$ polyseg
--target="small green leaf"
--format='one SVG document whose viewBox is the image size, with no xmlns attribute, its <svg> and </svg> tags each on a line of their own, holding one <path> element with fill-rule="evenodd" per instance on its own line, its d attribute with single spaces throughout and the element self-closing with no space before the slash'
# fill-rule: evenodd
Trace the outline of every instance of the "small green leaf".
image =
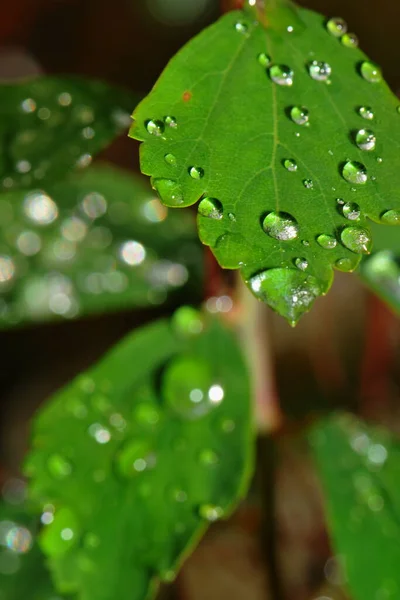
<svg viewBox="0 0 400 600">
<path fill-rule="evenodd" d="M 191 215 L 170 214 L 154 195 L 142 179 L 109 166 L 102 165 L 88 169 L 85 173 L 57 184 L 46 186 L 45 190 L 9 192 L 0 196 L 0 327 L 9 327 L 23 322 L 73 318 L 84 315 L 124 309 L 159 305 L 167 301 L 171 293 L 187 284 L 188 292 L 200 295 L 202 251 L 197 239 L 194 220 Z"/>
<path fill-rule="evenodd" d="M 16 84 L 4 84 L 0 86 L 0 102 L 2 109 L 2 117 L 0 123 L 0 189 L 6 190 L 42 186 L 44 181 L 54 181 L 61 178 L 74 168 L 85 168 L 91 163 L 93 156 L 105 147 L 120 133 L 129 127 L 129 111 L 134 97 L 131 93 L 100 82 L 72 77 L 61 78 L 55 77 L 41 77 Z"/>
<path fill-rule="evenodd" d="M 316 464 L 324 490 L 328 522 L 335 548 L 343 564 L 348 586 L 355 600 L 398 599 L 400 591 L 400 572 L 398 567 L 400 560 L 399 536 L 400 532 L 400 505 L 399 496 L 400 474 L 399 470 L 400 452 L 400 443 L 387 433 L 364 423 L 349 415 L 339 415 L 322 421 L 313 427 L 309 435 Z"/>
<path fill-rule="evenodd" d="M 160 321 L 136 332 L 124 340 L 98 364 L 58 393 L 41 411 L 35 420 L 33 448 L 24 469 L 31 478 L 30 496 L 37 505 L 50 504 L 54 507 L 54 520 L 42 530 L 41 547 L 46 554 L 58 589 L 64 593 L 76 593 L 78 600 L 108 600 L 115 597 L 121 600 L 142 600 L 151 597 L 159 579 L 172 580 L 185 557 L 210 522 L 229 514 L 246 489 L 251 469 L 252 431 L 248 375 L 235 339 L 218 320 L 210 319 L 205 322 L 201 316 L 184 309 L 184 313 L 178 312 L 172 322 Z"/>
<path fill-rule="evenodd" d="M 399 102 L 383 81 L 380 70 L 359 50 L 356 35 L 346 32 L 345 24 L 336 19 L 327 23 L 322 15 L 299 8 L 283 31 L 281 25 L 290 13 L 286 4 L 275 3 L 272 25 L 268 27 L 268 2 L 266 28 L 248 11 L 231 11 L 184 47 L 172 60 L 151 93 L 136 109 L 130 135 L 143 142 L 141 150 L 141 170 L 152 177 L 153 186 L 167 206 L 186 207 L 200 200 L 198 221 L 201 240 L 211 247 L 221 266 L 230 269 L 240 269 L 252 292 L 294 324 L 310 308 L 316 297 L 327 293 L 332 282 L 334 268 L 352 272 L 359 264 L 361 255 L 371 252 L 371 238 L 367 217 L 377 222 L 400 223 L 400 201 L 393 192 L 400 184 L 397 162 L 400 134 Z M 299 265 L 307 265 L 300 275 L 296 271 Z M 260 286 L 260 278 L 269 284 Z"/>
</svg>

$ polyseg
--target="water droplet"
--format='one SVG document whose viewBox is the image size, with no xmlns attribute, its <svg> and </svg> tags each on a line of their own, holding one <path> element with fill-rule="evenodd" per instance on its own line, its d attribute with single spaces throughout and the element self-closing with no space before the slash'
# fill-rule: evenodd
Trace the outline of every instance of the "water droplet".
<svg viewBox="0 0 400 600">
<path fill-rule="evenodd" d="M 138 476 L 148 468 L 155 465 L 153 450 L 151 446 L 150 440 L 134 440 L 126 443 L 121 451 L 118 455 L 116 460 L 117 468 L 119 472 L 122 476 L 130 478 Z"/>
<path fill-rule="evenodd" d="M 199 460 L 202 465 L 207 466 L 214 466 L 218 464 L 219 460 L 217 453 L 214 450 L 210 449 L 206 449 L 202 450 L 199 456 Z"/>
<path fill-rule="evenodd" d="M 72 465 L 62 455 L 58 454 L 54 454 L 48 458 L 47 463 L 47 468 L 51 476 L 57 479 L 64 479 L 70 475 L 72 471 Z"/>
<path fill-rule="evenodd" d="M 376 139 L 375 135 L 371 130 L 367 129 L 360 129 L 356 134 L 355 140 L 357 145 L 361 150 L 370 151 L 375 149 L 376 143 Z"/>
<path fill-rule="evenodd" d="M 371 83 L 378 83 L 382 81 L 382 73 L 379 66 L 373 62 L 365 61 L 361 64 L 360 70 L 362 77 L 367 81 Z"/>
<path fill-rule="evenodd" d="M 382 214 L 381 219 L 382 222 L 389 225 L 400 225 L 400 210 L 396 210 L 392 209 L 387 211 Z"/>
<path fill-rule="evenodd" d="M 37 107 L 36 102 L 31 98 L 26 98 L 21 104 L 22 111 L 29 114 L 35 112 L 35 111 Z"/>
<path fill-rule="evenodd" d="M 357 48 L 359 45 L 359 40 L 356 34 L 352 33 L 345 33 L 341 39 L 342 44 L 346 47 L 351 48 Z"/>
<path fill-rule="evenodd" d="M 310 179 L 306 179 L 302 181 L 304 182 L 303 183 L 304 187 L 308 189 L 312 189 L 314 184 L 313 185 L 313 181 Z"/>
<path fill-rule="evenodd" d="M 175 117 L 171 116 L 166 116 L 164 120 L 165 124 L 169 127 L 172 128 L 176 128 L 177 126 L 177 121 Z"/>
<path fill-rule="evenodd" d="M 239 21 L 235 23 L 235 30 L 238 32 L 243 34 L 247 33 L 248 29 L 248 28 L 247 24 L 242 21 Z"/>
<path fill-rule="evenodd" d="M 143 263 L 146 257 L 146 251 L 143 245 L 136 241 L 128 241 L 123 243 L 120 247 L 119 252 L 120 259 L 126 264 L 130 266 L 134 267 L 138 266 Z"/>
<path fill-rule="evenodd" d="M 35 191 L 30 193 L 25 197 L 24 204 L 24 211 L 27 217 L 37 225 L 49 225 L 57 219 L 58 215 L 58 209 L 55 203 L 48 195 L 41 191 Z"/>
<path fill-rule="evenodd" d="M 312 78 L 317 81 L 322 81 L 326 82 L 329 78 L 332 72 L 332 70 L 329 64 L 324 62 L 313 61 L 309 66 L 309 73 Z"/>
<path fill-rule="evenodd" d="M 336 261 L 335 266 L 337 269 L 343 272 L 349 272 L 353 271 L 355 267 L 350 259 L 346 258 L 343 258 Z"/>
<path fill-rule="evenodd" d="M 356 227 L 346 227 L 341 234 L 341 239 L 344 246 L 353 252 L 357 254 L 369 254 L 371 250 L 372 246 L 372 241 L 371 236 L 368 230 Z"/>
<path fill-rule="evenodd" d="M 76 544 L 80 533 L 80 529 L 77 518 L 73 512 L 69 508 L 63 507 L 56 511 L 54 518 L 50 524 L 45 526 L 41 533 L 39 540 L 40 546 L 47 556 L 52 557 L 62 556 Z"/>
<path fill-rule="evenodd" d="M 200 167 L 190 167 L 189 169 L 189 173 L 192 178 L 198 180 L 202 179 L 204 176 L 204 170 Z"/>
<path fill-rule="evenodd" d="M 363 164 L 356 161 L 347 161 L 343 167 L 342 172 L 344 179 L 350 183 L 357 184 L 366 184 L 368 177 L 366 168 Z"/>
<path fill-rule="evenodd" d="M 100 194 L 96 192 L 91 192 L 85 196 L 81 203 L 81 208 L 88 217 L 93 220 L 97 219 L 104 215 L 107 211 L 107 202 L 105 198 Z"/>
<path fill-rule="evenodd" d="M 110 442 L 111 438 L 111 434 L 109 430 L 98 423 L 93 423 L 88 429 L 90 436 L 93 437 L 98 444 L 104 445 Z"/>
<path fill-rule="evenodd" d="M 295 262 L 296 267 L 302 271 L 308 270 L 307 269 L 309 265 L 309 264 L 306 258 L 296 258 L 294 262 Z"/>
<path fill-rule="evenodd" d="M 296 161 L 293 159 L 285 159 L 283 165 L 284 163 L 284 167 L 290 172 L 296 172 L 298 167 Z"/>
<path fill-rule="evenodd" d="M 345 34 L 347 31 L 347 24 L 345 20 L 339 17 L 334 17 L 329 20 L 326 25 L 327 29 L 334 37 L 338 37 L 338 38 Z"/>
<path fill-rule="evenodd" d="M 10 256 L 4 255 L 0 255 L 0 284 L 2 284 L 10 282 L 14 276 L 16 271 L 14 262 Z"/>
<path fill-rule="evenodd" d="M 262 226 L 265 232 L 273 238 L 282 241 L 287 241 L 297 239 L 299 232 L 299 227 L 295 219 L 290 214 L 282 212 L 274 213 L 276 212 L 271 212 L 264 218 Z"/>
<path fill-rule="evenodd" d="M 161 136 L 165 130 L 165 126 L 163 122 L 158 120 L 150 120 L 145 123 L 147 131 L 149 134 L 157 136 Z"/>
<path fill-rule="evenodd" d="M 317 241 L 319 245 L 323 248 L 327 250 L 331 250 L 335 248 L 337 245 L 337 241 L 335 237 L 326 234 L 322 234 L 318 236 Z"/>
<path fill-rule="evenodd" d="M 173 583 L 175 580 L 177 575 L 176 572 L 171 569 L 166 569 L 168 570 L 162 570 L 159 574 L 160 580 L 165 583 Z"/>
<path fill-rule="evenodd" d="M 271 65 L 271 57 L 265 53 L 260 53 L 257 58 L 260 65 L 266 68 Z"/>
<path fill-rule="evenodd" d="M 184 306 L 176 310 L 172 318 L 172 327 L 177 335 L 184 338 L 195 336 L 200 334 L 204 328 L 204 319 L 199 311 L 189 306 Z"/>
<path fill-rule="evenodd" d="M 356 220 L 360 217 L 361 211 L 360 206 L 356 203 L 352 202 L 348 202 L 343 205 L 342 212 L 346 219 L 352 220 Z"/>
<path fill-rule="evenodd" d="M 153 187 L 158 193 L 161 199 L 166 206 L 174 207 L 182 205 L 184 201 L 182 189 L 179 183 L 175 181 L 166 179 L 153 179 L 152 182 Z"/>
<path fill-rule="evenodd" d="M 205 504 L 200 507 L 199 511 L 200 517 L 210 522 L 214 522 L 222 518 L 224 514 L 224 510 L 220 507 L 216 505 L 210 504 Z"/>
<path fill-rule="evenodd" d="M 363 118 L 367 120 L 373 120 L 375 115 L 371 107 L 367 106 L 363 106 L 358 109 L 358 111 L 359 115 Z"/>
<path fill-rule="evenodd" d="M 307 108 L 298 106 L 293 106 L 295 107 L 292 107 L 290 112 L 290 116 L 293 122 L 299 125 L 304 125 L 308 123 L 309 121 L 309 112 Z"/>
<path fill-rule="evenodd" d="M 378 164 L 382 164 L 383 160 L 383 158 L 381 157 L 377 157 L 376 160 Z"/>
<path fill-rule="evenodd" d="M 310 242 L 306 240 L 303 240 L 302 243 L 303 246 L 308 247 L 310 246 Z"/>
<path fill-rule="evenodd" d="M 165 162 L 170 165 L 173 166 L 177 166 L 177 160 L 175 156 L 173 154 L 169 153 L 164 156 L 164 158 Z"/>
<path fill-rule="evenodd" d="M 153 403 L 146 402 L 142 402 L 136 406 L 133 411 L 133 418 L 140 426 L 148 428 L 153 428 L 159 423 L 161 416 L 159 408 Z"/>
<path fill-rule="evenodd" d="M 198 213 L 204 217 L 219 220 L 223 218 L 223 208 L 222 203 L 218 200 L 214 198 L 207 198 L 202 199 L 198 207 Z"/>
<path fill-rule="evenodd" d="M 30 532 L 27 528 L 15 525 L 8 529 L 8 530 L 4 537 L 5 546 L 10 550 L 16 553 L 21 554 L 25 554 L 31 549 L 33 542 L 32 536 Z M 2 528 L 3 523 L 0 523 L 0 533 Z M 1 541 L 3 544 L 3 539 Z"/>
<path fill-rule="evenodd" d="M 294 73 L 290 67 L 283 65 L 273 65 L 269 70 L 269 74 L 272 81 L 282 86 L 292 86 L 293 84 Z"/>
<path fill-rule="evenodd" d="M 183 418 L 193 420 L 201 418 L 207 414 L 222 402 L 224 395 L 224 391 L 222 387 L 215 383 L 209 363 L 199 357 L 182 356 L 175 359 L 167 366 L 163 376 L 162 385 L 164 398 L 167 404 L 172 410 Z"/>
</svg>

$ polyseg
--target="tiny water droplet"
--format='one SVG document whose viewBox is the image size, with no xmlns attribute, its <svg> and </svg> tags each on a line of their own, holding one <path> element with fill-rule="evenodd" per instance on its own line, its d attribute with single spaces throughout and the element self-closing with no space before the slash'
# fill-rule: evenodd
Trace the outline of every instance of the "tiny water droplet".
<svg viewBox="0 0 400 600">
<path fill-rule="evenodd" d="M 175 128 L 177 127 L 177 120 L 172 116 L 166 116 L 164 120 L 165 123 L 168 127 Z"/>
<path fill-rule="evenodd" d="M 215 466 L 219 461 L 218 455 L 217 454 L 214 450 L 210 449 L 205 449 L 201 451 L 199 458 L 201 464 L 205 466 Z"/>
<path fill-rule="evenodd" d="M 308 179 L 304 179 L 303 182 L 304 187 L 308 189 L 312 189 L 314 185 L 312 180 Z"/>
<path fill-rule="evenodd" d="M 117 457 L 117 469 L 122 476 L 130 478 L 138 476 L 149 467 L 149 460 L 152 456 L 152 448 L 149 440 L 135 440 L 127 442 Z M 154 467 L 154 459 L 152 465 Z"/>
<path fill-rule="evenodd" d="M 368 230 L 356 227 L 346 227 L 341 234 L 341 238 L 342 242 L 346 248 L 353 252 L 357 254 L 369 254 L 371 250 L 372 246 L 372 241 L 371 236 Z"/>
<path fill-rule="evenodd" d="M 309 264 L 306 258 L 296 258 L 294 262 L 295 262 L 296 267 L 302 271 L 308 270 L 307 269 L 309 265 Z"/>
<path fill-rule="evenodd" d="M 72 465 L 60 454 L 53 454 L 48 458 L 47 463 L 47 468 L 51 476 L 56 479 L 64 479 L 70 475 L 72 471 Z"/>
<path fill-rule="evenodd" d="M 309 112 L 307 108 L 298 106 L 293 106 L 290 112 L 290 116 L 293 122 L 299 125 L 304 125 L 308 123 L 309 121 Z"/>
<path fill-rule="evenodd" d="M 224 510 L 220 507 L 216 505 L 210 504 L 205 504 L 200 507 L 199 511 L 200 517 L 210 522 L 214 522 L 222 518 L 224 514 Z"/>
<path fill-rule="evenodd" d="M 189 173 L 192 178 L 198 180 L 202 179 L 204 176 L 204 170 L 200 167 L 190 167 L 189 169 Z"/>
<path fill-rule="evenodd" d="M 153 188 L 157 191 L 161 199 L 165 205 L 170 207 L 174 207 L 182 205 L 184 201 L 182 189 L 179 183 L 176 181 L 165 179 L 153 179 L 152 184 Z"/>
<path fill-rule="evenodd" d="M 400 225 L 400 210 L 398 210 L 393 209 L 385 212 L 381 217 L 381 221 L 386 224 L 391 225 Z"/>
<path fill-rule="evenodd" d="M 376 139 L 375 135 L 371 130 L 367 129 L 360 129 L 356 134 L 355 140 L 357 145 L 361 150 L 368 151 L 374 150 L 376 145 Z"/>
<path fill-rule="evenodd" d="M 148 133 L 152 135 L 159 136 L 163 134 L 165 127 L 163 122 L 158 120 L 150 120 L 145 123 L 145 125 Z"/>
<path fill-rule="evenodd" d="M 234 222 L 236 221 L 236 217 L 235 214 L 230 212 L 229 214 L 228 212 L 228 217 L 230 221 Z"/>
<path fill-rule="evenodd" d="M 177 161 L 176 157 L 173 154 L 169 153 L 165 155 L 164 159 L 166 163 L 172 166 L 177 166 Z"/>
<path fill-rule="evenodd" d="M 310 246 L 310 242 L 307 240 L 303 240 L 302 243 L 303 246 L 308 247 Z"/>
<path fill-rule="evenodd" d="M 260 53 L 257 58 L 260 65 L 266 68 L 267 67 L 271 65 L 271 57 L 265 53 Z"/>
<path fill-rule="evenodd" d="M 344 179 L 350 183 L 357 184 L 366 184 L 368 177 L 366 168 L 363 164 L 356 161 L 347 161 L 343 167 L 342 172 Z"/>
<path fill-rule="evenodd" d="M 375 115 L 371 107 L 367 106 L 363 106 L 358 109 L 358 111 L 359 115 L 363 118 L 367 120 L 373 120 Z"/>
<path fill-rule="evenodd" d="M 269 74 L 272 81 L 282 86 L 293 86 L 294 73 L 290 67 L 283 65 L 273 65 L 269 70 Z"/>
<path fill-rule="evenodd" d="M 176 572 L 171 569 L 167 569 L 169 570 L 164 570 L 160 572 L 159 576 L 161 581 L 165 583 L 173 583 L 175 580 L 177 575 Z"/>
<path fill-rule="evenodd" d="M 248 28 L 247 24 L 242 21 L 239 21 L 235 23 L 235 30 L 238 32 L 243 34 L 247 33 L 248 29 Z"/>
<path fill-rule="evenodd" d="M 345 20 L 339 17 L 335 17 L 333 18 L 332 18 L 327 22 L 326 27 L 329 33 L 335 37 L 339 38 L 347 32 L 347 24 Z"/>
<path fill-rule="evenodd" d="M 351 260 L 347 258 L 343 258 L 336 261 L 335 266 L 337 269 L 343 272 L 350 272 L 355 269 Z"/>
<path fill-rule="evenodd" d="M 223 218 L 223 208 L 222 203 L 218 200 L 214 198 L 210 198 L 206 197 L 208 198 L 203 198 L 200 202 L 198 207 L 198 211 L 201 216 L 213 219 L 219 220 Z"/>
<path fill-rule="evenodd" d="M 273 238 L 282 241 L 288 241 L 296 239 L 298 237 L 299 227 L 295 219 L 290 214 L 282 212 L 274 213 L 276 212 L 271 212 L 264 218 L 262 226 L 265 232 Z"/>
<path fill-rule="evenodd" d="M 283 165 L 284 163 L 284 167 L 290 172 L 296 172 L 298 167 L 296 161 L 293 159 L 285 159 Z"/>
<path fill-rule="evenodd" d="M 352 33 L 345 33 L 341 39 L 342 44 L 346 47 L 351 48 L 357 48 L 359 45 L 359 40 L 356 34 Z"/>
<path fill-rule="evenodd" d="M 349 220 L 356 220 L 360 217 L 361 211 L 360 206 L 356 203 L 352 202 L 348 202 L 343 205 L 342 211 L 344 216 L 344 217 L 348 219 Z"/>
<path fill-rule="evenodd" d="M 326 82 L 329 78 L 332 72 L 331 66 L 325 62 L 313 61 L 309 66 L 309 73 L 312 78 L 317 81 L 321 81 Z"/>
<path fill-rule="evenodd" d="M 383 158 L 381 157 L 377 157 L 376 160 L 378 164 L 382 164 L 383 160 Z"/>
<path fill-rule="evenodd" d="M 371 83 L 378 83 L 382 81 L 382 73 L 380 67 L 376 64 L 372 62 L 368 61 L 364 61 L 361 65 L 360 70 L 362 77 L 367 81 Z"/>
<path fill-rule="evenodd" d="M 171 321 L 173 329 L 178 336 L 185 338 L 199 335 L 204 330 L 204 319 L 199 311 L 189 306 L 183 306 L 175 311 Z"/>
<path fill-rule="evenodd" d="M 322 234 L 317 237 L 317 241 L 319 245 L 323 248 L 327 250 L 331 250 L 335 248 L 337 245 L 337 241 L 335 237 L 326 234 Z"/>
</svg>

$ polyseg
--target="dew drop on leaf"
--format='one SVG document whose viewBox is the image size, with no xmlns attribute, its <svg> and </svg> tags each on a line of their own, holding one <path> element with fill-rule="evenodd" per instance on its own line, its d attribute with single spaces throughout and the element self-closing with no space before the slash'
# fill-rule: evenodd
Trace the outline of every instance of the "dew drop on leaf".
<svg viewBox="0 0 400 600">
<path fill-rule="evenodd" d="M 327 250 L 331 250 L 335 248 L 337 246 L 337 242 L 336 238 L 327 234 L 322 234 L 318 236 L 317 241 L 319 245 L 323 248 Z"/>
<path fill-rule="evenodd" d="M 173 166 L 177 166 L 177 160 L 174 154 L 169 153 L 164 156 L 164 158 L 165 162 L 170 165 Z"/>
<path fill-rule="evenodd" d="M 309 265 L 309 264 L 306 258 L 296 258 L 294 262 L 295 262 L 295 266 L 302 271 L 306 271 Z"/>
<path fill-rule="evenodd" d="M 132 440 L 126 443 L 116 458 L 116 464 L 119 474 L 128 478 L 136 477 L 139 475 L 149 467 L 149 460 L 153 455 L 150 441 L 146 440 L 139 440 Z M 153 461 L 153 467 L 154 465 L 154 459 Z"/>
<path fill-rule="evenodd" d="M 189 169 L 189 173 L 192 178 L 198 180 L 202 179 L 204 176 L 204 170 L 200 167 L 190 167 Z"/>
<path fill-rule="evenodd" d="M 368 151 L 374 150 L 376 146 L 376 139 L 375 135 L 371 130 L 367 129 L 360 129 L 356 134 L 355 140 L 357 145 L 361 150 Z"/>
<path fill-rule="evenodd" d="M 342 44 L 346 47 L 351 48 L 357 48 L 359 45 L 359 40 L 356 34 L 352 33 L 345 33 L 341 39 Z"/>
<path fill-rule="evenodd" d="M 304 125 L 309 122 L 309 112 L 307 108 L 298 106 L 293 106 L 290 112 L 290 116 L 293 122 L 299 125 Z"/>
<path fill-rule="evenodd" d="M 287 86 L 289 87 L 293 85 L 294 73 L 290 67 L 283 65 L 273 65 L 269 70 L 269 74 L 272 81 L 282 86 Z"/>
<path fill-rule="evenodd" d="M 296 161 L 293 159 L 285 159 L 283 165 L 284 163 L 284 167 L 290 172 L 296 172 L 298 167 Z"/>
<path fill-rule="evenodd" d="M 385 212 L 381 217 L 381 221 L 386 224 L 389 225 L 400 225 L 400 210 L 396 210 L 392 209 Z"/>
<path fill-rule="evenodd" d="M 343 178 L 350 183 L 357 184 L 366 184 L 368 177 L 366 168 L 363 164 L 356 161 L 347 161 L 344 165 L 342 171 Z"/>
<path fill-rule="evenodd" d="M 207 198 L 202 199 L 199 204 L 198 211 L 201 216 L 213 219 L 219 220 L 223 218 L 223 208 L 222 203 L 218 200 L 214 198 Z"/>
<path fill-rule="evenodd" d="M 361 211 L 360 207 L 357 203 L 351 202 L 349 202 L 344 204 L 342 210 L 343 214 L 347 219 L 352 220 L 356 220 L 360 217 Z"/>
<path fill-rule="evenodd" d="M 147 132 L 152 135 L 156 136 L 160 136 L 164 133 L 165 126 L 163 122 L 158 120 L 148 120 L 145 124 Z"/>
<path fill-rule="evenodd" d="M 371 107 L 367 106 L 363 106 L 358 109 L 358 111 L 359 115 L 363 118 L 367 120 L 373 120 L 375 115 Z"/>
<path fill-rule="evenodd" d="M 371 83 L 378 83 L 382 81 L 382 73 L 380 67 L 376 64 L 372 62 L 368 61 L 364 61 L 361 65 L 360 70 L 362 77 L 367 81 Z"/>
<path fill-rule="evenodd" d="M 295 219 L 290 214 L 283 212 L 271 212 L 264 218 L 262 226 L 266 233 L 273 238 L 282 241 L 288 241 L 296 239 L 299 233 L 299 227 Z"/>
<path fill-rule="evenodd" d="M 271 65 L 271 57 L 265 53 L 260 53 L 257 58 L 260 65 L 266 68 Z"/>
<path fill-rule="evenodd" d="M 335 37 L 339 38 L 347 32 L 347 24 L 345 20 L 339 17 L 334 17 L 329 20 L 326 25 L 328 32 Z"/>
<path fill-rule="evenodd" d="M 343 272 L 350 272 L 354 270 L 354 266 L 351 260 L 347 258 L 343 258 L 338 260 L 337 260 L 335 264 L 336 269 L 337 269 Z"/>
<path fill-rule="evenodd" d="M 369 254 L 371 250 L 372 246 L 372 241 L 371 236 L 368 230 L 356 227 L 346 227 L 341 234 L 341 238 L 342 242 L 346 248 L 353 252 L 357 254 Z"/>
<path fill-rule="evenodd" d="M 224 512 L 222 508 L 218 506 L 211 504 L 205 504 L 200 506 L 199 513 L 200 517 L 210 522 L 214 522 L 222 518 L 224 514 Z"/>
<path fill-rule="evenodd" d="M 199 456 L 199 460 L 202 465 L 207 466 L 214 466 L 218 464 L 219 460 L 217 453 L 214 450 L 207 448 L 203 450 L 202 450 Z"/>
<path fill-rule="evenodd" d="M 168 127 L 175 128 L 177 127 L 177 120 L 172 116 L 166 116 L 164 120 L 165 123 Z"/>
<path fill-rule="evenodd" d="M 199 311 L 189 306 L 184 306 L 176 310 L 172 318 L 172 326 L 174 331 L 179 337 L 188 338 L 199 335 L 204 330 L 204 319 Z"/>
<path fill-rule="evenodd" d="M 313 61 L 309 66 L 309 73 L 312 78 L 317 81 L 322 81 L 324 82 L 328 80 L 332 72 L 331 66 L 325 62 Z"/>
<path fill-rule="evenodd" d="M 304 181 L 303 179 L 303 184 L 306 189 L 312 189 L 314 184 L 313 185 L 313 181 L 309 179 L 305 179 Z"/>
<path fill-rule="evenodd" d="M 56 511 L 54 518 L 42 531 L 39 540 L 40 545 L 43 550 L 48 556 L 53 557 L 61 556 L 77 543 L 80 533 L 80 529 L 77 518 L 73 512 L 68 507 L 63 507 Z"/>
<path fill-rule="evenodd" d="M 64 479 L 69 476 L 72 472 L 72 465 L 60 454 L 53 454 L 48 458 L 47 463 L 47 468 L 51 476 L 55 479 Z"/>
<path fill-rule="evenodd" d="M 172 207 L 176 207 L 182 205 L 184 200 L 183 195 L 182 188 L 178 182 L 173 180 L 165 179 L 153 179 L 152 184 L 153 188 L 157 191 L 161 199 L 166 206 Z"/>
<path fill-rule="evenodd" d="M 248 28 L 247 24 L 242 21 L 239 21 L 235 23 L 235 30 L 238 32 L 243 34 L 247 33 L 248 29 Z"/>
</svg>

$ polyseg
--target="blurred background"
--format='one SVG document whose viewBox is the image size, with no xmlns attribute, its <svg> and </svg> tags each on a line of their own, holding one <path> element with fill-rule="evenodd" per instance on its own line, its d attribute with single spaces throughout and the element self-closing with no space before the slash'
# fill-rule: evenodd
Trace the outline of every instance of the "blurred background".
<svg viewBox="0 0 400 600">
<path fill-rule="evenodd" d="M 289 420 L 276 445 L 278 467 L 271 476 L 263 460 L 255 481 L 251 495 L 232 520 L 212 529 L 186 566 L 175 587 L 164 594 L 192 600 L 217 600 L 229 594 L 231 600 L 251 599 L 342 600 L 342 578 L 327 541 L 319 489 L 305 449 L 291 434 L 314 410 L 342 406 L 400 430 L 398 411 L 400 340 L 399 322 L 380 301 L 370 295 L 356 276 L 337 273 L 334 288 L 294 330 L 264 308 L 260 309 L 260 336 L 267 349 L 265 370 L 270 373 L 270 393 L 279 399 Z M 0 80 L 8 81 L 41 74 L 81 75 L 119 85 L 145 96 L 172 55 L 195 34 L 218 17 L 222 6 L 217 0 L 2 0 L 0 24 Z M 29 442 L 29 420 L 36 409 L 52 392 L 91 364 L 129 330 L 163 313 L 166 309 L 153 308 L 0 332 L 0 458 L 1 480 L 18 477 L 20 464 Z M 400 90 L 398 31 L 400 19 L 400 3 L 393 0 L 301 0 L 300 4 L 330 16 L 342 16 L 359 37 L 361 48 L 383 67 L 384 73 L 394 92 Z M 138 172 L 138 144 L 123 135 L 101 157 L 127 169 Z M 273 410 L 267 402 L 260 410 L 262 430 L 268 429 L 268 416 Z M 271 538 L 278 539 L 278 551 L 272 561 L 269 545 Z M 236 296 L 229 279 L 224 284 L 224 293 Z M 269 475 L 277 482 L 275 494 L 271 499 Z M 268 453 L 268 442 L 260 442 L 260 457 Z M 187 301 L 178 295 L 173 299 L 172 306 Z M 273 525 L 262 516 L 267 505 Z"/>
</svg>

